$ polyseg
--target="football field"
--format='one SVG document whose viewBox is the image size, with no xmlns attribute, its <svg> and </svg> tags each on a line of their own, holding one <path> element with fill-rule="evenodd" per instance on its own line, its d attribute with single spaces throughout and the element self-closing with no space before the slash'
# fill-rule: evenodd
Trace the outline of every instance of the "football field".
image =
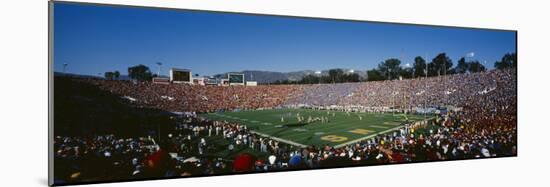
<svg viewBox="0 0 550 187">
<path fill-rule="evenodd" d="M 233 122 L 245 125 L 252 131 L 263 136 L 268 136 L 276 140 L 302 147 L 310 145 L 320 146 L 327 145 L 338 147 L 375 136 L 378 134 L 388 133 L 399 128 L 404 121 L 408 118 L 409 121 L 420 121 L 424 119 L 424 115 L 409 115 L 385 113 L 362 113 L 320 110 L 300 109 L 275 109 L 273 110 L 241 111 L 235 112 L 225 112 L 202 114 L 200 116 L 213 120 Z M 302 122 L 297 121 L 300 117 Z"/>
</svg>

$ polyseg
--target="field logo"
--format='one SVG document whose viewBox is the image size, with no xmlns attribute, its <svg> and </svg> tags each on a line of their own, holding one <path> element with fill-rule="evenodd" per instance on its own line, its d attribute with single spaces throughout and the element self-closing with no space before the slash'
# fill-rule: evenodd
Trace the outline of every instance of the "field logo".
<svg viewBox="0 0 550 187">
<path fill-rule="evenodd" d="M 348 140 L 348 138 L 346 137 L 334 135 L 329 135 L 321 137 L 321 141 L 322 140 L 333 142 L 340 142 Z"/>
<path fill-rule="evenodd" d="M 374 131 L 363 129 L 355 129 L 348 132 L 350 132 L 356 134 L 358 134 L 365 135 L 370 133 Z"/>
</svg>

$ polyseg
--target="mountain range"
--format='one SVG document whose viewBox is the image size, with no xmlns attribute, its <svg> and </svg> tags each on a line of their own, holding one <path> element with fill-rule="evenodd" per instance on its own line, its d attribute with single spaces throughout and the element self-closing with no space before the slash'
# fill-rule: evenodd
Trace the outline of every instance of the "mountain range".
<svg viewBox="0 0 550 187">
<path fill-rule="evenodd" d="M 256 81 L 259 83 L 272 83 L 278 81 L 288 80 L 292 81 L 296 81 L 300 80 L 305 76 L 313 74 L 316 74 L 316 71 L 311 70 L 307 70 L 290 72 L 276 72 L 270 71 L 248 70 L 237 72 L 228 72 L 221 74 L 214 75 L 214 77 L 219 78 L 225 78 L 227 75 L 227 73 L 243 73 L 246 81 Z M 366 71 L 361 71 L 353 70 L 353 74 L 354 73 L 358 74 L 361 78 L 366 78 Z M 323 76 L 327 76 L 329 71 L 330 70 L 324 70 L 319 72 Z M 351 69 L 341 69 L 345 72 L 350 72 Z"/>
</svg>

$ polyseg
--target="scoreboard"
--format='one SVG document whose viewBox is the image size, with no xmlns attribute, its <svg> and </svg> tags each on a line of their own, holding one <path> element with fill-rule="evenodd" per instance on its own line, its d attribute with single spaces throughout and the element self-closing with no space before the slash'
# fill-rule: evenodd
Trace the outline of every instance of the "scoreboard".
<svg viewBox="0 0 550 187">
<path fill-rule="evenodd" d="M 228 74 L 229 84 L 232 85 L 245 85 L 245 83 L 244 74 L 240 73 L 230 73 Z"/>
<path fill-rule="evenodd" d="M 171 69 L 170 70 L 170 81 L 174 82 L 175 83 L 191 83 L 192 79 L 192 75 L 190 70 L 186 69 L 179 69 L 173 68 Z"/>
</svg>

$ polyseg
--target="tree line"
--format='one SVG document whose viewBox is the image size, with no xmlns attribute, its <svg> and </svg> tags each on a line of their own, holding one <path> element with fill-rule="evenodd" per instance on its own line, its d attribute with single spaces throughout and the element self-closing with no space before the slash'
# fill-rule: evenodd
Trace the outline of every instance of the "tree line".
<svg viewBox="0 0 550 187">
<path fill-rule="evenodd" d="M 457 65 L 453 68 L 453 61 L 444 53 L 440 53 L 428 63 L 420 56 L 415 57 L 414 61 L 411 65 L 403 67 L 401 65 L 401 61 L 395 58 L 391 58 L 379 63 L 377 67 L 367 71 L 368 82 L 369 81 L 390 80 L 402 78 L 409 78 L 428 77 L 461 73 L 470 73 L 485 72 L 487 69 L 483 63 L 481 63 L 477 60 L 471 60 L 467 61 L 465 56 L 459 59 Z M 501 59 L 493 64 L 496 69 L 517 68 L 517 57 L 516 53 L 507 53 Z"/>
<path fill-rule="evenodd" d="M 118 80 L 120 76 L 120 72 L 119 71 L 115 71 L 113 72 L 105 72 L 104 75 L 105 79 L 110 80 Z"/>
<path fill-rule="evenodd" d="M 149 67 L 145 65 L 141 64 L 138 65 L 130 67 L 129 66 L 127 70 L 128 74 L 128 78 L 129 77 L 134 80 L 143 81 L 151 81 L 153 77 L 157 77 L 157 75 L 152 73 Z M 104 73 L 104 78 L 108 80 L 117 80 L 120 78 L 120 74 L 121 75 L 119 71 L 108 71 Z"/>
<path fill-rule="evenodd" d="M 420 56 L 415 57 L 413 64 L 407 64 L 403 66 L 401 60 L 395 58 L 391 58 L 381 62 L 375 68 L 366 71 L 366 78 L 362 78 L 357 72 L 347 72 L 342 69 L 330 69 L 326 75 L 318 74 L 310 74 L 305 76 L 299 80 L 278 80 L 273 84 L 306 84 L 329 83 L 340 83 L 353 82 L 374 81 L 415 78 L 428 76 L 428 77 L 461 73 L 468 73 L 485 72 L 487 69 L 484 64 L 476 60 L 468 60 L 464 57 L 460 58 L 455 67 L 451 59 L 444 53 L 440 53 L 433 58 L 428 64 L 425 59 Z M 131 79 L 141 81 L 150 81 L 154 77 L 159 76 L 152 73 L 149 67 L 143 64 L 139 64 L 128 68 L 128 75 Z M 500 60 L 494 63 L 494 68 L 498 69 L 517 68 L 517 57 L 516 53 L 507 53 Z M 117 71 L 109 72 L 104 73 L 105 78 L 109 80 L 119 79 L 121 73 Z"/>
<path fill-rule="evenodd" d="M 274 82 L 276 84 L 304 84 L 327 83 L 340 83 L 351 82 L 374 81 L 401 79 L 406 79 L 424 77 L 429 77 L 456 74 L 484 72 L 487 71 L 485 64 L 481 63 L 477 60 L 467 60 L 465 56 L 459 59 L 456 66 L 454 66 L 453 61 L 448 57 L 446 53 L 437 54 L 428 64 L 423 57 L 419 56 L 415 57 L 413 63 L 403 66 L 401 60 L 395 58 L 391 58 L 381 62 L 375 68 L 366 71 L 366 79 L 364 80 L 356 73 L 347 73 L 340 69 L 330 69 L 328 75 L 323 76 L 307 75 L 300 80 L 294 81 L 286 80 Z M 493 64 L 496 69 L 517 68 L 517 57 L 516 53 L 507 53 L 501 59 Z"/>
</svg>

